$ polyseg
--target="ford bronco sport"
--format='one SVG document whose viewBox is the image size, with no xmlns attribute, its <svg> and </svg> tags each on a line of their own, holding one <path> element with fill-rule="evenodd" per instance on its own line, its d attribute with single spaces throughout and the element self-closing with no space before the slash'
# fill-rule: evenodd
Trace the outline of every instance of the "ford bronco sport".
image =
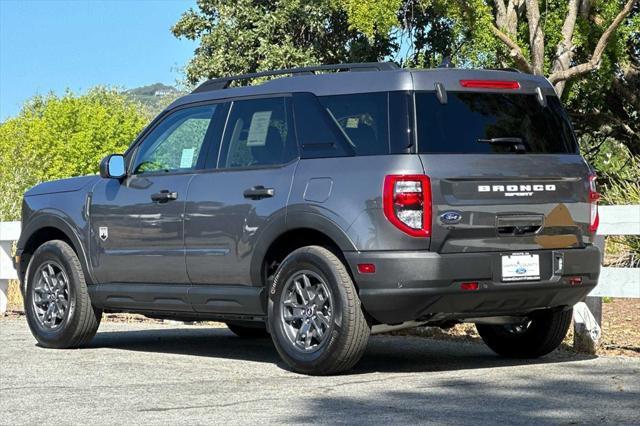
<svg viewBox="0 0 640 426">
<path fill-rule="evenodd" d="M 445 327 L 462 322 L 474 323 L 489 348 L 507 357 L 538 357 L 556 349 L 569 329 L 573 305 L 585 297 L 597 282 L 601 254 L 592 241 L 598 222 L 595 176 L 580 154 L 568 117 L 548 80 L 541 77 L 501 70 L 399 69 L 392 63 L 363 63 L 300 68 L 209 80 L 169 106 L 144 130 L 123 155 L 111 154 L 100 163 L 100 174 L 43 183 L 25 192 L 22 213 L 22 230 L 15 261 L 21 278 L 28 324 L 38 343 L 49 348 L 81 347 L 94 337 L 103 312 L 135 312 L 154 318 L 223 321 L 237 336 L 270 336 L 281 357 L 295 371 L 310 374 L 331 374 L 348 370 L 361 358 L 371 333 L 424 324 Z M 250 78 L 275 77 L 261 84 L 243 86 Z"/>
</svg>

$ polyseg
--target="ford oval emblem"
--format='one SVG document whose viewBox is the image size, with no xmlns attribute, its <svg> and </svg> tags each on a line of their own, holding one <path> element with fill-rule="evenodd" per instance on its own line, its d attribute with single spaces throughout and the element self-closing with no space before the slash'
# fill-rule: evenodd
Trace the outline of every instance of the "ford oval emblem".
<svg viewBox="0 0 640 426">
<path fill-rule="evenodd" d="M 449 211 L 444 213 L 440 216 L 441 221 L 445 224 L 456 224 L 460 222 L 462 218 L 462 216 L 459 212 L 453 211 Z"/>
</svg>

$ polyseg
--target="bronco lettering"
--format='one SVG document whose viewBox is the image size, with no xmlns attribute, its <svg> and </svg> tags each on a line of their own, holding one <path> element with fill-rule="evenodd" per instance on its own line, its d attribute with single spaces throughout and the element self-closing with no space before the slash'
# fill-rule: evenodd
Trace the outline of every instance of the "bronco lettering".
<svg viewBox="0 0 640 426">
<path fill-rule="evenodd" d="M 527 184 L 522 184 L 520 185 L 478 185 L 477 190 L 484 193 L 491 192 L 504 193 L 504 197 L 524 197 L 531 196 L 536 192 L 549 192 L 556 191 L 556 184 L 533 184 L 535 185 Z"/>
</svg>

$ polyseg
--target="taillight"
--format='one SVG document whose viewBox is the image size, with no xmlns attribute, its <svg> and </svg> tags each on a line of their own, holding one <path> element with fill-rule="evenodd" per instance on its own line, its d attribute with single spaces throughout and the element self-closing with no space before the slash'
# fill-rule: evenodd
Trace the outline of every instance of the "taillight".
<svg viewBox="0 0 640 426">
<path fill-rule="evenodd" d="M 460 80 L 460 86 L 467 88 L 474 88 L 497 89 L 520 89 L 520 83 L 515 81 L 489 80 Z"/>
<path fill-rule="evenodd" d="M 589 196 L 590 214 L 590 218 L 589 231 L 592 233 L 596 233 L 599 224 L 598 201 L 601 195 L 597 192 L 596 183 L 597 177 L 594 173 L 589 176 Z"/>
<path fill-rule="evenodd" d="M 383 193 L 383 208 L 386 218 L 399 229 L 409 235 L 416 237 L 431 237 L 431 188 L 429 176 L 424 175 L 389 175 L 385 177 Z"/>
</svg>

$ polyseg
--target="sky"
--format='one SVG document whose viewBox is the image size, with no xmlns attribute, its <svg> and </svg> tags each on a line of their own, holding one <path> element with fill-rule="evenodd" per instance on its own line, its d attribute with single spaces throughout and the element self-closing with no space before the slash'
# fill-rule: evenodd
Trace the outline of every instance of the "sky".
<svg viewBox="0 0 640 426">
<path fill-rule="evenodd" d="M 180 70 L 192 56 L 197 44 L 191 41 L 177 39 L 170 33 L 170 27 L 177 22 L 182 13 L 195 5 L 195 0 L 0 0 L 0 122 L 18 113 L 23 102 L 34 95 L 54 92 L 61 95 L 67 88 L 80 93 L 96 85 L 108 85 L 131 88 L 159 82 L 172 85 L 183 76 Z"/>
</svg>

